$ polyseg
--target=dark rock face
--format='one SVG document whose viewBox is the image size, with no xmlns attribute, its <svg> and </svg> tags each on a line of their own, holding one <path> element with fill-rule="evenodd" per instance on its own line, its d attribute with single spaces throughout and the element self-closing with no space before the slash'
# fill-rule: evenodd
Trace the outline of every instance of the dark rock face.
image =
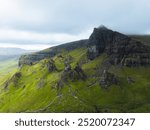
<svg viewBox="0 0 150 130">
<path fill-rule="evenodd" d="M 65 61 L 64 66 L 65 64 L 64 72 L 69 72 L 71 70 L 71 66 L 69 62 Z"/>
<path fill-rule="evenodd" d="M 76 64 L 75 68 L 72 69 L 70 64 L 66 62 L 65 65 L 64 71 L 62 72 L 61 77 L 61 84 L 62 82 L 65 83 L 69 81 L 69 80 L 74 81 L 81 79 L 82 80 L 86 80 L 86 75 L 79 64 L 77 62 L 77 66 Z"/>
<path fill-rule="evenodd" d="M 14 74 L 13 78 L 20 78 L 22 76 L 21 72 L 18 72 Z"/>
<path fill-rule="evenodd" d="M 100 80 L 100 86 L 105 89 L 106 89 L 112 85 L 117 85 L 118 84 L 118 80 L 116 76 L 113 74 L 105 70 L 104 70 Z"/>
<path fill-rule="evenodd" d="M 71 70 L 71 68 L 70 64 L 72 63 L 73 59 L 73 57 L 69 55 L 70 56 L 65 57 L 64 64 L 64 65 L 65 66 L 64 71 L 68 72 L 67 71 Z"/>
<path fill-rule="evenodd" d="M 98 56 L 103 53 L 106 53 L 108 56 L 109 62 L 114 65 L 119 65 L 132 67 L 137 66 L 150 66 L 150 46 L 147 46 L 138 41 L 135 40 L 131 38 L 130 37 L 115 31 L 110 30 L 103 26 L 98 27 L 100 28 L 94 28 L 94 30 L 88 40 L 82 40 L 65 44 L 64 44 L 41 51 L 32 54 L 26 55 L 21 56 L 19 60 L 19 66 L 26 64 L 31 65 L 45 58 L 50 58 L 56 55 L 60 54 L 64 51 L 70 51 L 74 49 L 80 48 L 82 47 L 87 48 L 87 55 L 88 59 L 92 60 L 96 58 Z"/>
<path fill-rule="evenodd" d="M 77 73 L 79 76 L 80 78 L 81 76 L 81 79 L 85 80 L 87 78 L 86 75 L 79 64 L 78 62 L 76 66 L 74 69 Z"/>
<path fill-rule="evenodd" d="M 79 48 L 84 47 L 87 45 L 87 40 L 79 40 L 81 41 L 77 41 L 68 43 L 53 47 L 49 48 L 45 50 L 30 54 L 24 55 L 23 55 L 19 58 L 19 62 L 18 65 L 20 66 L 24 64 L 30 65 L 34 64 L 34 63 L 46 58 L 51 58 L 56 55 L 62 53 L 64 51 L 71 51 L 71 50 Z"/>
<path fill-rule="evenodd" d="M 150 66 L 150 46 L 147 46 L 138 41 L 134 40 L 129 37 L 125 35 L 108 29 L 103 27 L 101 29 L 101 27 L 99 28 L 95 28 L 93 32 L 88 41 L 88 50 L 87 54 L 88 58 L 92 60 L 101 54 L 105 52 L 109 56 L 109 60 L 111 64 L 115 65 L 120 64 L 123 66 L 127 66 L 132 67 L 141 65 L 144 66 Z"/>
<path fill-rule="evenodd" d="M 121 34 L 116 32 L 113 32 L 113 31 L 103 27 L 101 29 L 101 27 L 99 28 L 94 28 L 94 30 L 89 39 L 88 42 L 89 47 L 88 48 L 88 53 L 91 53 L 92 55 L 91 57 L 91 54 L 89 58 L 92 57 L 92 59 L 93 59 L 99 55 L 99 54 L 103 53 L 108 45 L 113 45 L 113 43 L 120 41 L 127 38 L 127 36 Z"/>
<path fill-rule="evenodd" d="M 48 71 L 48 72 L 52 72 L 57 70 L 57 69 L 53 60 L 51 59 L 50 58 L 46 64 L 46 67 Z"/>
</svg>

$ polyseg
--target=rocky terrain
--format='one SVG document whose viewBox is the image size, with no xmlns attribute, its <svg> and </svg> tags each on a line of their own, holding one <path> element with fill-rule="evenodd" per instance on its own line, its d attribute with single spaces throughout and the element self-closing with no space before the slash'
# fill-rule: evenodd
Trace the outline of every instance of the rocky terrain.
<svg viewBox="0 0 150 130">
<path fill-rule="evenodd" d="M 150 46 L 144 44 L 140 41 L 115 31 L 108 29 L 103 26 L 94 29 L 89 39 L 77 41 L 49 48 L 45 50 L 30 54 L 22 55 L 19 59 L 19 69 L 12 75 L 1 85 L 0 101 L 0 111 L 3 112 L 150 112 L 150 81 L 149 83 L 150 75 Z"/>
</svg>

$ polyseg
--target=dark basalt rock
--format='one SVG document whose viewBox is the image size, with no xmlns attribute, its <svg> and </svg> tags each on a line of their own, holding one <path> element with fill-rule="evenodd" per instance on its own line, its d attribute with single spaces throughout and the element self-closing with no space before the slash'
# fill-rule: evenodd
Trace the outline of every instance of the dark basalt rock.
<svg viewBox="0 0 150 130">
<path fill-rule="evenodd" d="M 18 72 L 14 74 L 12 78 L 20 78 L 22 76 L 21 72 Z"/>
<path fill-rule="evenodd" d="M 64 70 L 65 71 L 67 72 L 71 70 L 71 65 L 70 65 L 72 62 L 73 61 L 73 57 L 69 55 L 70 56 L 65 57 L 64 64 L 65 67 Z"/>
<path fill-rule="evenodd" d="M 54 57 L 54 56 L 59 54 L 61 59 L 65 58 L 60 55 L 60 54 L 65 51 L 68 52 L 82 47 L 87 48 L 87 55 L 88 59 L 92 60 L 96 58 L 98 56 L 103 53 L 105 53 L 108 55 L 108 59 L 111 64 L 115 65 L 119 65 L 132 67 L 137 66 L 150 66 L 150 46 L 145 45 L 139 41 L 137 41 L 128 36 L 125 35 L 115 31 L 110 30 L 103 26 L 98 27 L 94 29 L 93 33 L 91 35 L 88 40 L 82 40 L 69 43 L 49 48 L 45 50 L 34 53 L 28 55 L 24 55 L 19 58 L 19 66 L 21 66 L 25 64 L 31 65 L 43 59 L 48 58 Z"/>
<path fill-rule="evenodd" d="M 48 71 L 48 72 L 52 72 L 57 70 L 57 69 L 53 60 L 51 59 L 50 58 L 46 64 L 46 67 Z"/>
<path fill-rule="evenodd" d="M 86 75 L 79 64 L 80 63 L 77 63 L 75 68 L 74 69 L 78 74 L 80 78 L 81 76 L 81 79 L 85 80 L 87 78 Z"/>
<path fill-rule="evenodd" d="M 109 71 L 104 70 L 99 83 L 100 83 L 100 86 L 105 89 L 109 88 L 111 85 L 117 85 L 118 84 L 118 80 L 116 76 L 112 73 L 108 72 Z"/>
<path fill-rule="evenodd" d="M 64 70 L 61 74 L 60 82 L 59 80 L 57 84 L 56 83 L 56 88 L 60 88 L 59 89 L 63 87 L 68 81 L 74 81 L 82 79 L 80 80 L 86 80 L 86 75 L 79 64 L 77 63 L 74 69 L 72 69 L 70 64 L 67 62 L 65 62 L 65 66 Z"/>
<path fill-rule="evenodd" d="M 113 31 L 108 29 L 104 27 L 99 27 L 101 28 L 95 28 L 93 32 L 88 41 L 88 48 L 87 55 L 90 60 L 92 60 L 94 59 L 102 53 L 106 53 L 108 55 L 110 63 L 114 65 L 116 65 L 120 64 L 123 66 L 127 66 L 132 67 L 141 65 L 144 66 L 150 66 L 150 46 L 147 46 L 138 41 L 135 40 L 125 35 L 118 32 Z"/>
</svg>

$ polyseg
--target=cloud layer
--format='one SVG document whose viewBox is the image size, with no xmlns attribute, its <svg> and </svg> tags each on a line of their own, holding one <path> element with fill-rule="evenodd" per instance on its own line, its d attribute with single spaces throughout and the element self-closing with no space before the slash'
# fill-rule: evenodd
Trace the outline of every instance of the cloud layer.
<svg viewBox="0 0 150 130">
<path fill-rule="evenodd" d="M 30 45 L 37 49 L 42 49 L 48 46 L 52 46 L 58 44 L 75 40 L 84 38 L 88 38 L 91 32 L 93 27 L 98 27 L 101 23 L 115 30 L 120 31 L 124 33 L 137 34 L 148 34 L 150 31 L 150 4 L 149 0 L 88 0 L 35 0 L 0 0 L 0 47 L 5 46 L 16 46 L 28 49 L 29 48 L 25 47 Z"/>
</svg>

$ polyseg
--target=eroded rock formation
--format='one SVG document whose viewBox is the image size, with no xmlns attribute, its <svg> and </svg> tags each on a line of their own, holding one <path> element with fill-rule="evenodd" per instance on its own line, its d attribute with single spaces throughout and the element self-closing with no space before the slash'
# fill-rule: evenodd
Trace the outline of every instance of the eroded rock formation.
<svg viewBox="0 0 150 130">
<path fill-rule="evenodd" d="M 108 29 L 104 27 L 99 27 L 101 28 L 95 28 L 93 32 L 88 41 L 88 50 L 87 54 L 88 58 L 92 60 L 98 56 L 103 53 L 105 53 L 108 55 L 110 63 L 114 65 L 116 65 L 120 64 L 123 66 L 127 66 L 132 67 L 141 65 L 142 66 L 150 66 L 150 46 L 145 45 L 140 42 L 133 39 L 125 35 L 118 32 L 113 31 Z"/>
<path fill-rule="evenodd" d="M 100 83 L 99 81 L 101 87 L 105 89 L 109 88 L 111 85 L 117 85 L 118 84 L 118 80 L 116 76 L 112 73 L 111 73 L 106 70 L 104 70 L 102 75 L 100 79 Z"/>
<path fill-rule="evenodd" d="M 52 72 L 57 70 L 57 69 L 53 60 L 51 59 L 50 58 L 46 64 L 46 67 L 48 71 L 48 72 Z"/>
</svg>

